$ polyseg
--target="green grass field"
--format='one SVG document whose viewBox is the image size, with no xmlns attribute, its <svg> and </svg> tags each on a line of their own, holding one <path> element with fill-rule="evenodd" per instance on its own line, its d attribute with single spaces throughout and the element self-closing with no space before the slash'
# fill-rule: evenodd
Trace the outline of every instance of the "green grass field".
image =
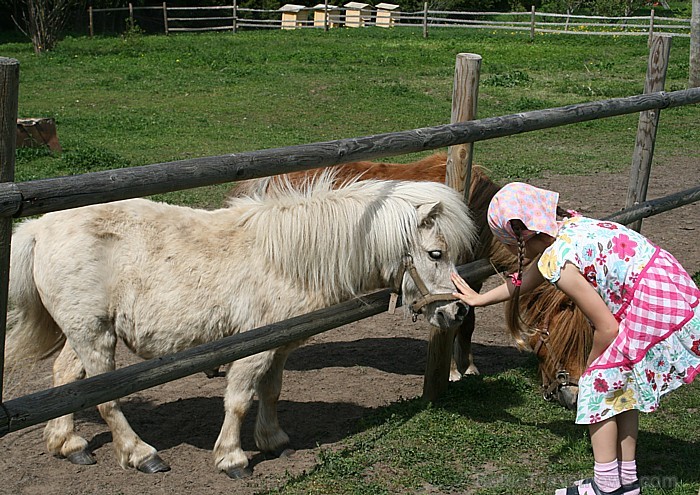
<svg viewBox="0 0 700 495">
<path fill-rule="evenodd" d="M 643 93 L 648 51 L 645 38 L 539 36 L 531 43 L 524 34 L 436 30 L 425 40 L 418 29 L 336 30 L 327 33 L 313 30 L 109 38 L 68 38 L 52 53 L 36 58 L 29 43 L 7 42 L 0 44 L 0 55 L 21 61 L 19 117 L 55 117 L 64 153 L 58 157 L 41 150 L 18 150 L 16 177 L 20 181 L 106 169 L 406 130 L 449 123 L 455 58 L 459 52 L 479 53 L 483 57 L 478 117 L 488 117 Z M 534 363 L 493 376 L 471 377 L 451 387 L 447 397 L 430 406 L 415 398 L 384 408 L 362 425 L 339 452 L 322 452 L 317 469 L 287 484 L 279 493 L 296 494 L 472 493 L 481 495 L 549 493 L 573 479 L 591 475 L 592 457 L 584 430 L 574 425 L 571 413 L 540 400 Z M 495 180 L 535 176 L 547 170 L 575 174 L 622 170 L 629 166 L 634 145 L 638 114 L 476 143 L 475 161 L 492 169 Z M 700 389 L 696 383 L 672 394 L 657 414 L 643 416 L 640 438 L 639 471 L 648 477 L 644 494 L 697 495 L 700 488 Z M 691 106 L 663 111 L 655 151 L 660 160 L 680 156 L 700 157 L 700 108 Z M 689 41 L 674 38 L 666 90 L 685 89 L 688 75 Z M 171 193 L 158 199 L 207 207 L 219 205 L 228 185 Z M 403 155 L 398 162 L 417 158 Z"/>
<path fill-rule="evenodd" d="M 418 29 L 384 30 L 378 29 L 315 31 L 270 31 L 168 36 L 135 36 L 119 38 L 68 38 L 53 53 L 36 58 L 29 43 L 1 43 L 0 54 L 20 60 L 20 117 L 55 117 L 65 154 L 61 157 L 39 156 L 33 150 L 20 153 L 17 171 L 18 181 L 102 169 L 369 135 L 449 123 L 455 58 L 459 52 L 479 53 L 483 58 L 478 117 L 488 117 L 643 93 L 648 52 L 645 38 L 573 37 L 540 36 L 531 44 L 525 35 L 436 29 L 426 41 Z M 477 143 L 474 159 L 491 169 L 496 179 L 536 175 L 548 169 L 566 173 L 585 173 L 629 167 L 638 118 L 635 114 Z M 655 156 L 700 155 L 700 126 L 696 125 L 699 112 L 695 106 L 663 111 Z M 678 38 L 673 43 L 666 88 L 674 90 L 686 88 L 689 59 L 689 41 Z M 219 188 L 202 192 L 177 193 L 166 198 L 174 201 L 207 205 L 217 204 Z M 398 157 L 407 161 L 416 157 Z"/>
</svg>

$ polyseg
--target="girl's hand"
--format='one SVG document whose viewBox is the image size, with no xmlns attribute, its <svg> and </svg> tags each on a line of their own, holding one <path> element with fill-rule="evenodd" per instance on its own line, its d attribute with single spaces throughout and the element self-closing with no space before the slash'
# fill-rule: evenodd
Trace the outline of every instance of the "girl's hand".
<svg viewBox="0 0 700 495">
<path fill-rule="evenodd" d="M 453 272 L 451 275 L 451 279 L 457 290 L 453 295 L 469 306 L 478 306 L 478 302 L 480 295 L 469 286 L 459 274 Z"/>
</svg>

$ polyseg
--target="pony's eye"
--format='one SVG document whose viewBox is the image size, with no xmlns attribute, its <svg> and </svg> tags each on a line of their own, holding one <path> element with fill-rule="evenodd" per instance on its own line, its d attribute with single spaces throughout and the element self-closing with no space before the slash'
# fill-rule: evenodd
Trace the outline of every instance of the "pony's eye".
<svg viewBox="0 0 700 495">
<path fill-rule="evenodd" d="M 441 259 L 443 254 L 442 251 L 438 250 L 431 250 L 433 251 L 429 251 L 428 254 L 429 255 L 431 259 L 436 260 L 436 261 Z"/>
</svg>

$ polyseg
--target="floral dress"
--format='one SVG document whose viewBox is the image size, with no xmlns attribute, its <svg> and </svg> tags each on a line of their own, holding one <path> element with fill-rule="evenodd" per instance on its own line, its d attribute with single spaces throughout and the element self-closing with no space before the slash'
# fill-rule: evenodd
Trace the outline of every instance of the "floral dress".
<svg viewBox="0 0 700 495">
<path fill-rule="evenodd" d="M 555 285 L 566 262 L 574 264 L 599 294 L 619 323 L 618 335 L 611 345 L 596 359 L 580 378 L 576 423 L 583 424 L 596 423 L 631 409 L 649 412 L 658 408 L 660 397 L 686 383 L 690 383 L 700 371 L 700 291 L 689 276 L 672 255 L 654 245 L 642 235 L 619 224 L 582 217 L 574 217 L 563 222 L 554 243 L 546 249 L 538 262 L 538 268 L 546 279 Z"/>
</svg>

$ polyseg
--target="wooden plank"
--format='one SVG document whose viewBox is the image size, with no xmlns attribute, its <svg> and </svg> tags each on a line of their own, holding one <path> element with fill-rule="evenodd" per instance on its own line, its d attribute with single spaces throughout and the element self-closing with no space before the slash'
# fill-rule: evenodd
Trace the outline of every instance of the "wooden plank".
<svg viewBox="0 0 700 495">
<path fill-rule="evenodd" d="M 199 372 L 296 341 L 307 338 L 330 329 L 384 312 L 388 306 L 391 289 L 383 289 L 355 299 L 278 323 L 257 328 L 167 356 L 146 361 L 66 385 L 38 392 L 5 402 L 0 409 L 0 436 L 73 412 Z M 495 272 L 487 260 L 480 260 L 474 263 L 460 267 L 459 272 L 468 281 L 474 283 L 484 279 Z"/>
<path fill-rule="evenodd" d="M 0 163 L 0 182 L 12 182 L 14 178 L 19 88 L 19 62 L 14 59 L 0 57 L 0 110 Z M 0 221 L 0 403 L 2 402 L 3 386 L 5 342 L 8 290 L 10 247 L 12 228 L 12 219 L 4 216 Z"/>
<path fill-rule="evenodd" d="M 622 210 L 604 218 L 604 220 L 608 220 L 623 224 L 628 224 L 643 218 L 647 218 L 651 216 L 677 208 L 694 202 L 700 200 L 700 185 L 686 190 L 654 200 L 646 201 L 632 208 Z"/>
<path fill-rule="evenodd" d="M 470 121 L 476 118 L 478 103 L 478 91 L 482 58 L 479 54 L 461 53 L 457 55 L 455 69 L 451 115 L 451 123 L 456 123 Z M 471 168 L 473 160 L 473 142 L 454 145 L 449 147 L 446 168 L 446 184 L 464 195 L 465 202 L 468 203 L 469 186 L 471 178 Z"/>
<path fill-rule="evenodd" d="M 470 121 L 476 117 L 480 69 L 482 57 L 478 54 L 460 53 L 456 58 L 451 116 L 451 123 Z M 427 364 L 424 376 L 423 397 L 428 400 L 432 401 L 444 394 L 449 383 L 450 366 L 454 336 L 454 331 L 448 331 L 434 326 L 430 332 L 428 348 Z M 473 142 L 449 146 L 446 167 L 446 184 L 463 194 L 464 200 L 468 203 L 469 187 L 471 172 L 473 149 Z"/>
<path fill-rule="evenodd" d="M 640 113 L 630 175 L 626 204 L 628 208 L 646 200 L 655 144 L 655 141 L 661 109 L 651 109 Z M 665 83 L 672 38 L 667 35 L 654 35 L 652 39 L 645 82 L 644 93 L 655 93 L 663 90 Z M 630 227 L 637 232 L 641 231 L 642 219 L 634 222 Z"/>
<path fill-rule="evenodd" d="M 692 88 L 700 87 L 700 0 L 692 0 L 692 6 L 690 26 L 690 45 L 689 68 L 689 87 Z"/>
<path fill-rule="evenodd" d="M 700 87 L 676 92 L 647 94 L 580 104 L 413 130 L 249 152 L 199 158 L 64 177 L 9 184 L 0 184 L 0 215 L 21 217 L 92 204 L 137 197 L 233 181 L 243 180 L 320 167 L 332 166 L 353 161 L 370 160 L 407 153 L 431 150 L 468 142 L 474 142 L 597 119 L 638 112 L 655 108 L 670 108 L 683 105 L 700 103 Z"/>
<path fill-rule="evenodd" d="M 429 337 L 426 367 L 424 375 L 422 398 L 432 402 L 438 399 L 446 392 L 449 384 L 449 378 L 452 352 L 455 333 L 454 329 L 448 330 L 437 327 L 431 327 Z"/>
</svg>

